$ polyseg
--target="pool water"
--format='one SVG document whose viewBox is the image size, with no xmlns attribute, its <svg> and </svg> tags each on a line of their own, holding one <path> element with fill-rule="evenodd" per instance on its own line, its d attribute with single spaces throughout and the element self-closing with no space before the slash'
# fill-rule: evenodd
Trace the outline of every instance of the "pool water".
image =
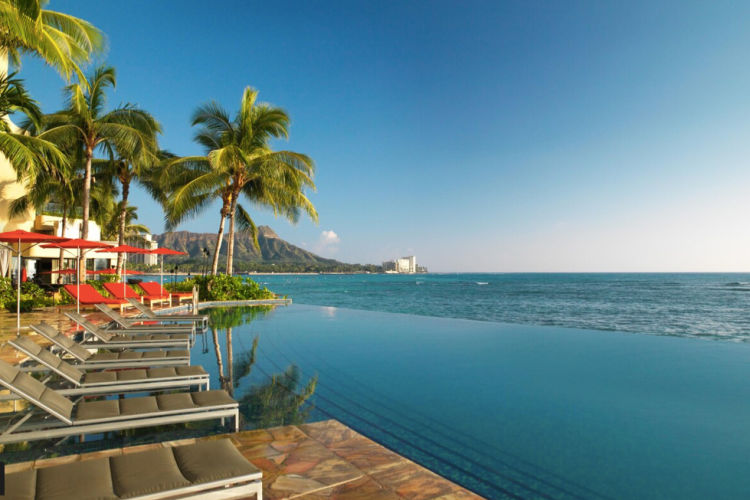
<svg viewBox="0 0 750 500">
<path fill-rule="evenodd" d="M 294 305 L 266 311 L 240 309 L 211 311 L 214 328 L 203 334 L 193 349 L 192 364 L 201 364 L 211 372 L 214 389 L 220 374 L 249 415 L 248 426 L 280 425 L 301 420 L 337 419 L 386 446 L 489 498 L 742 498 L 750 491 L 750 475 L 745 472 L 750 451 L 750 436 L 746 429 L 750 418 L 750 345 L 681 338 L 437 318 L 326 307 Z"/>
</svg>

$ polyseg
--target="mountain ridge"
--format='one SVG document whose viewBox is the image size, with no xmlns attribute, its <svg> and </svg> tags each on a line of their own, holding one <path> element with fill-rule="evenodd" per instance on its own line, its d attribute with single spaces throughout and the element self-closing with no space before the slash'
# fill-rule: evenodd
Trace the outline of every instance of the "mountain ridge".
<svg viewBox="0 0 750 500">
<path fill-rule="evenodd" d="M 282 239 L 268 226 L 258 226 L 258 237 L 259 249 L 255 248 L 249 235 L 245 233 L 235 233 L 234 258 L 235 262 L 271 263 L 320 264 L 332 265 L 341 264 L 339 261 L 322 257 L 290 243 Z M 205 258 L 203 248 L 208 249 L 210 259 L 213 255 L 217 233 L 196 233 L 189 231 L 176 231 L 167 233 L 153 235 L 153 239 L 161 246 L 185 252 L 187 255 L 173 257 L 177 262 L 184 261 L 200 261 Z M 221 258 L 226 258 L 227 247 L 225 234 L 219 254 Z"/>
</svg>

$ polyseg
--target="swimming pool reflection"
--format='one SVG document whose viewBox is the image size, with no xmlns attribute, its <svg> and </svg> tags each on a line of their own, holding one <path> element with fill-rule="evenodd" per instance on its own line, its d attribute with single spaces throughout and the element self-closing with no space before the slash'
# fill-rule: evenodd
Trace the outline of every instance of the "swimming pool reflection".
<svg viewBox="0 0 750 500">
<path fill-rule="evenodd" d="M 256 334 L 253 338 L 251 347 L 235 353 L 234 348 L 233 329 L 238 326 L 247 325 L 257 318 L 267 316 L 274 308 L 270 306 L 242 308 L 216 308 L 208 310 L 209 316 L 210 334 L 212 338 L 216 363 L 216 373 L 220 386 L 239 401 L 243 422 L 243 428 L 260 428 L 303 423 L 313 409 L 310 399 L 314 394 L 317 382 L 317 374 L 303 384 L 301 372 L 295 363 L 290 363 L 282 372 L 272 373 L 267 369 L 256 365 L 260 336 Z M 254 367 L 257 372 L 253 378 L 257 383 L 243 383 L 244 380 L 250 380 Z M 226 350 L 225 358 L 222 352 L 222 340 Z M 246 333 L 250 330 L 246 328 L 240 331 Z"/>
</svg>

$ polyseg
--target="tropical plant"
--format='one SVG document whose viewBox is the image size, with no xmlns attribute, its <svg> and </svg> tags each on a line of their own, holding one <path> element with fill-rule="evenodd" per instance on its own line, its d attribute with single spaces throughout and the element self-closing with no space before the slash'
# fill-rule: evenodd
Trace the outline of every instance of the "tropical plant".
<svg viewBox="0 0 750 500">
<path fill-rule="evenodd" d="M 306 385 L 300 389 L 301 373 L 297 365 L 289 365 L 284 372 L 271 376 L 267 382 L 262 385 L 251 388 L 249 392 L 239 400 L 240 411 L 252 428 L 265 428 L 286 425 L 302 424 L 308 417 L 312 407 L 303 408 L 315 391 L 318 379 L 317 375 L 310 379 Z"/>
<path fill-rule="evenodd" d="M 37 126 L 41 117 L 41 112 L 37 103 L 30 97 L 23 84 L 22 80 L 14 78 L 14 74 L 8 75 L 0 74 L 0 151 L 8 160 L 17 173 L 19 181 L 34 183 L 39 175 L 53 175 L 57 168 L 65 168 L 69 162 L 55 144 L 37 135 L 25 133 L 13 124 L 9 118 L 12 113 L 19 113 L 26 116 L 26 121 Z"/>
<path fill-rule="evenodd" d="M 263 103 L 256 103 L 258 92 L 249 87 L 244 90 L 239 111 L 233 121 L 219 104 L 212 102 L 199 107 L 193 115 L 192 125 L 200 127 L 194 138 L 206 150 L 206 155 L 180 158 L 170 161 L 163 178 L 171 182 L 172 189 L 166 208 L 168 226 L 172 227 L 206 207 L 213 199 L 220 197 L 222 201 L 220 227 L 217 237 L 212 274 L 216 274 L 225 218 L 229 218 L 229 230 L 227 238 L 227 274 L 232 274 L 235 225 L 248 232 L 257 248 L 257 229 L 247 210 L 238 202 L 241 194 L 256 205 L 271 208 L 275 215 L 282 215 L 295 223 L 303 210 L 316 222 L 318 213 L 304 193 L 305 188 L 316 188 L 313 181 L 314 165 L 312 159 L 305 155 L 291 151 L 273 151 L 269 144 L 272 138 L 287 138 L 290 119 L 285 110 Z"/>
<path fill-rule="evenodd" d="M 155 133 L 160 131 L 160 127 L 151 115 L 131 105 L 127 104 L 105 113 L 107 87 L 116 87 L 115 68 L 102 66 L 96 69 L 88 79 L 66 87 L 67 102 L 65 109 L 48 116 L 49 128 L 40 134 L 41 138 L 68 146 L 75 145 L 81 152 L 84 168 L 82 195 L 82 231 L 81 238 L 86 239 L 88 235 L 92 174 L 92 167 L 95 151 L 118 152 L 138 161 L 148 161 L 157 149 Z"/>
<path fill-rule="evenodd" d="M 174 285 L 174 289 L 180 291 L 190 291 L 194 286 L 198 288 L 199 298 L 205 301 L 242 300 L 258 300 L 271 299 L 275 297 L 273 293 L 265 287 L 261 287 L 258 283 L 249 278 L 243 278 L 239 276 L 224 275 L 197 276 L 186 279 Z"/>
<path fill-rule="evenodd" d="M 143 245 L 147 242 L 143 235 L 145 233 L 150 233 L 150 229 L 146 226 L 135 222 L 138 218 L 137 207 L 133 206 L 128 206 L 125 210 L 125 224 L 121 227 L 120 220 L 120 209 L 121 203 L 113 203 L 104 211 L 105 219 L 101 224 L 102 235 L 102 239 L 109 240 L 114 240 L 119 238 L 120 231 L 123 230 L 123 240 L 118 244 L 139 245 Z M 121 274 L 121 269 L 117 269 L 118 274 Z M 111 215 L 107 220 L 106 215 Z"/>
<path fill-rule="evenodd" d="M 101 50 L 104 44 L 103 34 L 90 23 L 70 15 L 41 8 L 47 4 L 47 0 L 0 0 L 0 59 L 4 60 L 0 68 L 0 72 L 4 72 L 3 67 L 7 65 L 8 60 L 16 66 L 20 66 L 20 55 L 31 54 L 39 57 L 69 80 L 73 73 L 83 78 L 80 66 L 90 60 L 93 54 Z"/>
<path fill-rule="evenodd" d="M 159 187 L 155 181 L 155 169 L 158 165 L 158 157 L 165 157 L 170 153 L 153 151 L 148 155 L 132 155 L 130 151 L 113 151 L 113 158 L 101 162 L 97 172 L 105 177 L 116 179 L 120 184 L 121 199 L 117 206 L 117 215 L 108 225 L 116 221 L 117 225 L 117 240 L 119 245 L 125 244 L 127 240 L 140 239 L 140 234 L 149 231 L 145 226 L 139 225 L 135 228 L 130 222 L 137 218 L 134 207 L 128 205 L 131 184 L 135 182 L 146 188 L 158 201 L 161 194 Z M 122 254 L 118 254 L 116 269 L 118 273 L 122 273 L 123 259 Z M 154 130 L 152 135 L 156 136 L 158 130 Z M 150 123 L 158 123 L 152 118 Z"/>
</svg>

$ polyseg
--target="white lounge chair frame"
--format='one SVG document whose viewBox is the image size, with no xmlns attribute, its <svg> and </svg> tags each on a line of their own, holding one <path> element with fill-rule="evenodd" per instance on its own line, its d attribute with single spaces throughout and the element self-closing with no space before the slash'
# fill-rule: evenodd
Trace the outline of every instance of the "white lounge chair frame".
<svg viewBox="0 0 750 500">
<path fill-rule="evenodd" d="M 164 333 L 153 332 L 132 334 L 125 330 L 105 330 L 92 323 L 82 316 L 75 313 L 66 313 L 69 319 L 76 322 L 80 326 L 84 328 L 84 333 L 98 340 L 96 341 L 87 340 L 84 334 L 84 341 L 79 344 L 83 347 L 94 348 L 115 349 L 120 348 L 133 349 L 156 348 L 180 348 L 189 349 L 192 345 L 195 337 L 190 333 L 176 333 L 172 332 Z M 157 335 L 165 338 L 148 339 L 148 335 Z M 130 339 L 116 338 L 121 335 L 131 337 Z M 137 339 L 134 337 L 144 337 Z M 177 337 L 179 335 L 185 338 Z"/>
<path fill-rule="evenodd" d="M 25 399 L 32 404 L 58 420 L 52 422 L 48 417 L 39 422 L 29 423 L 35 412 L 31 409 L 19 420 L 0 433 L 0 444 L 47 439 L 53 439 L 70 436 L 119 431 L 136 428 L 209 420 L 220 418 L 223 424 L 225 418 L 232 418 L 234 422 L 234 432 L 239 432 L 239 411 L 237 402 L 200 408 L 172 410 L 104 418 L 95 418 L 84 420 L 77 420 L 69 416 L 46 404 L 29 392 L 11 383 L 0 377 L 0 385 Z M 43 393 L 51 391 L 61 398 L 64 397 L 16 368 L 0 360 L 0 369 L 7 371 L 14 370 L 23 377 L 24 385 L 36 390 L 42 385 Z M 84 403 L 76 402 L 74 406 Z M 206 394 L 211 391 L 201 393 Z"/>
<path fill-rule="evenodd" d="M 8 341 L 8 344 L 34 361 L 44 366 L 50 371 L 56 374 L 74 387 L 70 388 L 57 388 L 58 393 L 67 396 L 104 394 L 116 394 L 130 392 L 143 392 L 195 387 L 199 390 L 210 390 L 210 377 L 208 373 L 192 375 L 181 375 L 165 377 L 156 377 L 137 380 L 131 380 L 104 382 L 83 382 L 85 374 L 79 367 L 68 363 L 64 360 L 60 360 L 62 364 L 67 365 L 67 370 L 79 372 L 81 376 L 77 379 L 61 368 L 59 364 L 51 363 L 47 357 L 30 349 L 27 343 L 33 341 L 27 337 L 23 337 Z M 45 350 L 49 356 L 56 356 L 50 352 Z"/>
<path fill-rule="evenodd" d="M 132 333 L 136 332 L 153 333 L 195 333 L 195 324 L 185 325 L 176 324 L 166 325 L 144 325 L 136 323 L 146 321 L 151 321 L 150 319 L 138 318 L 133 320 L 124 317 L 115 311 L 103 304 L 97 304 L 96 307 L 115 323 L 121 329 Z M 73 315 L 83 317 L 75 313 L 65 313 L 69 318 Z"/>
<path fill-rule="evenodd" d="M 147 306 L 132 298 L 128 298 L 129 303 L 142 314 L 139 318 L 155 321 L 174 323 L 200 323 L 202 329 L 206 329 L 208 325 L 208 315 L 196 314 L 158 314 Z"/>
<path fill-rule="evenodd" d="M 54 347 L 73 359 L 77 361 L 76 366 L 87 369 L 137 368 L 140 367 L 175 366 L 190 365 L 190 356 L 188 350 L 186 356 L 174 356 L 154 357 L 148 356 L 141 358 L 130 360 L 112 360 L 90 361 L 61 342 L 60 337 L 65 337 L 53 327 L 46 323 L 42 323 L 30 326 L 31 329 L 53 343 Z M 85 345 L 77 344 L 81 348 L 90 351 Z"/>
</svg>

